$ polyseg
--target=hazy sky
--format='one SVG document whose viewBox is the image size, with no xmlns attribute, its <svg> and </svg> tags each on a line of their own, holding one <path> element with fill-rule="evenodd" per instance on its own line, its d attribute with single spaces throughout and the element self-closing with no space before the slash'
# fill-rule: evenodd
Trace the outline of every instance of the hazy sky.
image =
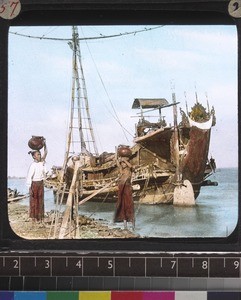
<svg viewBox="0 0 241 300">
<path fill-rule="evenodd" d="M 131 109 L 134 98 L 157 98 L 164 97 L 171 103 L 173 87 L 180 107 L 185 110 L 187 100 L 189 109 L 194 104 L 196 91 L 200 102 L 206 105 L 207 95 L 210 107 L 214 106 L 218 123 L 212 128 L 210 153 L 216 160 L 218 167 L 238 167 L 237 102 L 237 36 L 235 26 L 165 26 L 151 31 L 115 38 L 90 41 L 81 41 L 82 60 L 88 93 L 90 110 L 99 152 L 114 152 L 116 146 L 122 143 L 132 145 L 135 131 L 136 111 Z M 8 130 L 8 175 L 13 176 L 25 176 L 32 159 L 28 154 L 29 149 L 27 144 L 32 135 L 42 135 L 46 138 L 49 151 L 46 164 L 50 170 L 52 165 L 62 165 L 64 156 L 71 97 L 72 63 L 72 53 L 67 41 L 40 40 L 9 34 L 9 93 Z M 67 27 L 12 27 L 10 31 L 33 36 L 71 38 L 73 28 Z M 98 36 L 122 33 L 152 27 L 148 26 L 82 26 L 78 28 L 80 37 Z M 113 117 L 114 113 L 112 107 L 114 107 L 122 124 L 131 134 L 124 135 L 123 130 Z M 172 108 L 162 111 L 168 123 L 172 121 Z"/>
</svg>

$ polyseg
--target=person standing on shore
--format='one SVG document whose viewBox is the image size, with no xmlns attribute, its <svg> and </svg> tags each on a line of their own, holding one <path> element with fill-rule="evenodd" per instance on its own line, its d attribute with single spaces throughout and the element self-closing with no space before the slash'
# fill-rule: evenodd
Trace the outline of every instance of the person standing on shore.
<svg viewBox="0 0 241 300">
<path fill-rule="evenodd" d="M 134 204 L 132 194 L 132 189 L 131 180 L 133 168 L 131 164 L 126 157 L 121 157 L 119 162 L 118 158 L 117 160 L 117 164 L 119 168 L 120 171 L 120 175 L 118 185 L 118 199 L 116 205 L 116 209 L 114 218 L 114 222 L 124 222 L 124 228 L 127 229 L 127 222 L 132 222 L 132 226 L 134 230 L 135 225 L 134 214 Z"/>
<path fill-rule="evenodd" d="M 41 154 L 40 150 L 29 151 L 28 153 L 31 154 L 34 160 L 31 164 L 28 171 L 27 178 L 27 186 L 29 187 L 30 201 L 30 205 L 29 216 L 32 220 L 37 221 L 42 221 L 44 217 L 44 181 L 46 174 L 45 161 L 47 154 L 47 149 L 46 142 L 44 139 L 44 143 L 43 145 L 44 149 L 44 153 L 42 157 Z"/>
</svg>

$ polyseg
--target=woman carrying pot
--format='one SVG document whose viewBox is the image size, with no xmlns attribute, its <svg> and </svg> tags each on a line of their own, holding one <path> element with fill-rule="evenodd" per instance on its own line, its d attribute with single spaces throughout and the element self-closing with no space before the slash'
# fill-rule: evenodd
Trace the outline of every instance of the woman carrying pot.
<svg viewBox="0 0 241 300">
<path fill-rule="evenodd" d="M 33 161 L 30 166 L 28 171 L 27 178 L 27 186 L 29 187 L 30 201 L 30 205 L 29 216 L 32 220 L 37 221 L 42 221 L 44 218 L 44 181 L 46 174 L 45 160 L 47 155 L 47 150 L 46 141 L 43 137 L 41 142 L 44 149 L 44 153 L 42 157 L 40 149 L 27 152 L 32 155 Z"/>
<path fill-rule="evenodd" d="M 124 227 L 126 230 L 127 226 L 127 222 L 131 222 L 132 224 L 133 230 L 135 225 L 134 212 L 134 204 L 132 194 L 132 189 L 131 180 L 133 168 L 132 164 L 129 162 L 128 157 L 120 157 L 117 161 L 117 165 L 119 168 L 118 194 L 118 199 L 116 205 L 116 209 L 114 218 L 114 222 L 124 222 Z"/>
</svg>

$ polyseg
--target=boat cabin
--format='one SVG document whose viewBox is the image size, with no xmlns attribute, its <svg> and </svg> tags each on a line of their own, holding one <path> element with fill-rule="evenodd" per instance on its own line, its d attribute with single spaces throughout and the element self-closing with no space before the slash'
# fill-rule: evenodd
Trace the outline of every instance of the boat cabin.
<svg viewBox="0 0 241 300">
<path fill-rule="evenodd" d="M 136 126 L 136 137 L 144 136 L 146 134 L 151 130 L 154 130 L 165 127 L 167 125 L 165 120 L 163 116 L 161 114 L 161 109 L 168 106 L 171 106 L 168 101 L 164 98 L 136 98 L 133 103 L 132 108 L 133 109 L 140 109 L 140 112 L 136 114 L 138 114 L 140 118 Z M 144 115 L 145 113 L 154 111 L 156 110 L 160 111 L 159 112 L 159 117 L 158 122 L 149 122 L 149 121 L 145 119 Z"/>
</svg>

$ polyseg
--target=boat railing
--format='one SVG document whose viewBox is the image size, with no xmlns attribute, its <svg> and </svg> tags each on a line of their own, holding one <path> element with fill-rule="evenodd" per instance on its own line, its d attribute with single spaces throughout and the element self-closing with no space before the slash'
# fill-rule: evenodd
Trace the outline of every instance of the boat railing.
<svg viewBox="0 0 241 300">
<path fill-rule="evenodd" d="M 152 167 L 154 166 L 144 166 L 146 167 L 141 167 L 135 170 L 135 171 L 133 174 L 132 179 L 133 181 L 137 181 L 146 180 L 147 178 L 154 177 L 154 178 L 170 176 L 171 173 L 170 170 L 155 168 Z"/>
<path fill-rule="evenodd" d="M 101 179 L 83 180 L 83 188 L 91 188 L 98 189 L 103 187 L 107 184 L 111 182 L 113 182 L 113 185 L 116 185 L 116 181 L 117 177 L 115 176 L 116 177 L 103 178 Z"/>
</svg>

